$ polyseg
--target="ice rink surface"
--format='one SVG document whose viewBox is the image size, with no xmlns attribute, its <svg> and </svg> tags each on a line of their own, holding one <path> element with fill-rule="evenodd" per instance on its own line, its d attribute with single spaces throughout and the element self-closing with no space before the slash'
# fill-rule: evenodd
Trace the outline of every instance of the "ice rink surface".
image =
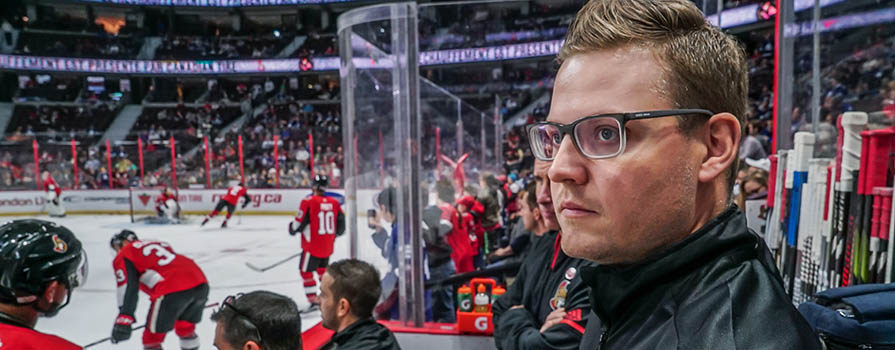
<svg viewBox="0 0 895 350">
<path fill-rule="evenodd" d="M 116 285 L 112 269 L 113 252 L 109 246 L 110 237 L 124 228 L 134 230 L 140 239 L 170 242 L 175 252 L 192 258 L 204 271 L 210 286 L 209 303 L 221 302 L 226 296 L 258 290 L 266 290 L 292 297 L 300 309 L 308 306 L 298 271 L 298 258 L 262 273 L 249 269 L 244 263 L 250 262 L 257 266 L 266 266 L 300 251 L 300 238 L 288 235 L 287 226 L 292 216 L 233 216 L 225 229 L 220 228 L 221 216 L 216 217 L 204 227 L 200 227 L 201 217 L 187 217 L 187 223 L 176 225 L 153 225 L 140 222 L 131 223 L 128 215 L 75 215 L 59 219 L 50 219 L 46 216 L 30 217 L 58 222 L 72 230 L 85 246 L 88 255 L 89 272 L 86 284 L 73 293 L 71 302 L 55 317 L 38 319 L 37 330 L 61 336 L 82 346 L 109 336 L 117 314 Z M 208 307 L 203 314 L 203 321 L 196 326 L 201 343 L 200 349 L 213 349 L 214 323 L 209 319 L 213 309 Z M 387 265 L 370 239 L 360 239 L 359 256 L 382 269 Z M 107 341 L 88 349 L 142 350 L 142 329 L 133 333 L 130 340 L 114 345 Z M 348 256 L 349 239 L 347 234 L 336 239 L 331 263 Z M 137 310 L 135 326 L 144 324 L 149 306 L 148 296 L 141 292 Z M 303 315 L 302 326 L 304 331 L 320 322 L 319 312 L 311 312 Z M 171 330 L 165 340 L 164 349 L 180 349 L 178 337 Z M 29 217 L 2 217 L 2 221 Z M 363 238 L 368 234 L 358 233 Z"/>
</svg>

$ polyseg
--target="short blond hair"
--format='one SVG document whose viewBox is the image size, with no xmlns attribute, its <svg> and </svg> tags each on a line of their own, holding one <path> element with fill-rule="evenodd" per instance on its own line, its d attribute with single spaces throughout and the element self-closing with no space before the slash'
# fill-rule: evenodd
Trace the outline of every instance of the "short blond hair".
<svg viewBox="0 0 895 350">
<path fill-rule="evenodd" d="M 651 50 L 667 75 L 661 79 L 663 86 L 657 86 L 677 108 L 705 108 L 717 113 L 728 112 L 737 117 L 742 125 L 746 113 L 748 90 L 748 77 L 745 55 L 738 42 L 707 22 L 703 14 L 690 0 L 590 0 L 578 13 L 570 26 L 565 42 L 557 58 L 560 64 L 573 55 L 600 50 L 631 46 L 645 47 Z M 685 131 L 690 129 L 685 123 L 681 126 Z"/>
<path fill-rule="evenodd" d="M 702 12 L 690 0 L 589 0 L 577 14 L 568 31 L 565 42 L 556 60 L 560 63 L 575 55 L 590 52 L 631 46 L 647 48 L 651 51 L 665 73 L 664 77 L 658 78 L 657 91 L 677 108 L 702 108 L 717 113 L 727 112 L 735 116 L 741 124 L 741 134 L 748 103 L 748 72 L 744 51 L 738 42 L 707 22 Z M 679 126 L 684 133 L 689 134 L 704 124 L 706 118 L 688 116 L 679 118 Z M 734 164 L 729 175 L 729 181 L 732 187 L 736 172 Z"/>
</svg>

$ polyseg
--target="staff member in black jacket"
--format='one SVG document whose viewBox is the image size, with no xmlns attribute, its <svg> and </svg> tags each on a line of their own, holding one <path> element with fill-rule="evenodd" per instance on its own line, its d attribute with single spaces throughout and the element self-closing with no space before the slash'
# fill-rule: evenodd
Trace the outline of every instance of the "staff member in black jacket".
<svg viewBox="0 0 895 350">
<path fill-rule="evenodd" d="M 318 298 L 320 302 L 322 325 L 326 328 L 336 332 L 328 343 L 320 349 L 327 350 L 401 350 L 392 332 L 372 319 L 372 312 L 379 298 L 381 291 L 379 273 L 371 264 L 355 259 L 345 259 L 330 265 L 321 280 L 321 292 Z"/>
<path fill-rule="evenodd" d="M 302 348 L 301 327 L 301 317 L 297 305 L 289 297 L 266 291 L 254 291 L 249 293 L 230 296 L 225 299 L 218 310 L 212 314 L 211 320 L 217 322 L 214 340 L 214 347 L 220 350 L 285 350 Z"/>
<path fill-rule="evenodd" d="M 524 349 L 577 349 L 586 326 L 590 303 L 588 299 L 589 288 L 578 275 L 581 267 L 593 265 L 585 260 L 568 257 L 560 248 L 562 236 L 554 222 L 547 223 L 542 215 L 537 218 L 542 222 L 536 226 L 550 230 L 536 233 L 532 239 L 530 250 L 525 258 L 514 282 L 503 296 L 496 301 L 492 309 L 494 317 L 494 338 L 498 348 L 505 350 Z M 549 206 L 548 211 L 553 212 L 550 196 L 550 186 L 546 176 L 549 162 L 536 162 L 535 167 L 537 190 L 525 196 L 537 196 L 538 207 Z M 528 200 L 524 209 L 533 210 L 535 200 Z"/>
<path fill-rule="evenodd" d="M 764 241 L 748 230 L 743 214 L 730 203 L 748 87 L 744 53 L 735 40 L 709 24 L 691 0 L 591 0 L 577 13 L 558 58 L 560 64 L 548 119 L 528 128 L 533 153 L 539 160 L 553 162 L 548 173 L 559 223 L 563 230 L 562 249 L 570 255 L 598 262 L 598 267 L 582 268 L 581 276 L 591 288 L 592 307 L 602 324 L 602 334 L 595 344 L 582 344 L 587 349 L 811 349 L 820 347 L 814 333 L 790 302 Z"/>
</svg>

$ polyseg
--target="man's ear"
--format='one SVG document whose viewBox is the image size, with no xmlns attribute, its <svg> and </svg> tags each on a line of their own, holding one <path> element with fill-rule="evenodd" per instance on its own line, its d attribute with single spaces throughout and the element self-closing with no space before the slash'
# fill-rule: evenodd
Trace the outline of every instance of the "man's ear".
<svg viewBox="0 0 895 350">
<path fill-rule="evenodd" d="M 350 312 L 350 303 L 347 299 L 343 298 L 340 298 L 338 302 L 337 310 L 337 314 L 340 318 L 341 317 L 347 316 Z"/>
<path fill-rule="evenodd" d="M 736 117 L 729 113 L 719 113 L 711 117 L 705 124 L 702 137 L 705 144 L 707 153 L 699 168 L 698 175 L 699 182 L 707 183 L 712 181 L 720 176 L 724 176 L 738 158 L 738 149 L 741 137 L 741 126 Z"/>
<path fill-rule="evenodd" d="M 259 345 L 255 342 L 251 340 L 248 340 L 244 345 L 242 350 L 259 350 L 261 349 Z"/>
<path fill-rule="evenodd" d="M 45 300 L 50 303 L 56 302 L 60 302 L 63 300 L 56 300 L 56 296 L 60 289 L 64 288 L 64 285 L 58 281 L 52 281 L 47 287 L 45 291 L 43 296 L 43 300 Z"/>
<path fill-rule="evenodd" d="M 534 207 L 536 208 L 532 208 L 531 211 L 533 217 L 535 221 L 539 221 L 543 218 L 542 217 L 539 207 Z"/>
</svg>

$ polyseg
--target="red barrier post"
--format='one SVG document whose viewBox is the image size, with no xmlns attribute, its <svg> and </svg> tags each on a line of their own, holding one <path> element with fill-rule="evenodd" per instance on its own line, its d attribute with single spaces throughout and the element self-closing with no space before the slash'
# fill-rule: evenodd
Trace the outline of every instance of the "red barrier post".
<svg viewBox="0 0 895 350">
<path fill-rule="evenodd" d="M 73 175 L 74 177 L 73 188 L 76 189 L 79 187 L 78 167 L 77 156 L 76 146 L 76 142 L 73 138 L 71 141 L 72 156 L 73 162 Z"/>
<path fill-rule="evenodd" d="M 33 153 L 35 168 L 35 182 L 37 190 L 41 190 L 41 178 L 39 162 L 38 149 L 39 147 L 37 142 L 35 138 L 32 143 Z"/>
<path fill-rule="evenodd" d="M 436 127 L 436 145 L 435 156 L 437 165 L 436 170 L 436 179 L 439 180 L 441 179 L 441 171 L 442 167 L 441 163 L 440 142 L 440 127 Z"/>
<path fill-rule="evenodd" d="M 240 176 L 240 180 L 243 184 L 245 180 L 244 173 L 244 164 L 243 143 L 243 139 L 241 134 L 239 135 L 238 136 L 238 154 L 239 162 Z"/>
<path fill-rule="evenodd" d="M 204 138 L 205 164 L 206 180 L 206 188 L 211 188 L 210 183 L 211 185 L 210 176 L 210 164 L 211 152 L 208 143 L 208 138 L 206 135 Z"/>
<path fill-rule="evenodd" d="M 107 138 L 106 143 L 107 166 L 107 172 L 109 179 L 109 187 L 110 189 L 114 188 L 114 180 L 112 168 L 111 155 L 111 149 L 110 142 Z"/>
<path fill-rule="evenodd" d="M 144 182 L 144 172 L 143 151 L 143 146 L 142 139 L 138 137 L 137 141 L 138 143 L 138 156 L 139 160 L 140 176 L 140 186 L 143 187 L 145 183 Z"/>
<path fill-rule="evenodd" d="M 776 98 L 780 92 L 779 79 L 778 75 L 780 58 L 780 47 L 783 43 L 781 40 L 781 30 L 784 28 L 782 24 L 785 16 L 781 16 L 779 13 L 775 17 L 774 22 L 775 26 L 773 62 L 773 83 L 772 85 L 773 95 L 775 99 L 772 109 L 772 124 L 771 145 L 770 154 L 777 154 L 778 129 L 777 131 L 779 110 Z M 718 16 L 722 15 L 719 12 Z"/>
<path fill-rule="evenodd" d="M 171 165 L 173 185 L 175 189 L 178 187 L 176 167 L 176 147 L 175 140 L 172 135 L 169 140 L 170 147 L 171 151 Z"/>
<path fill-rule="evenodd" d="M 274 137 L 273 142 L 274 140 L 273 149 L 273 155 L 276 175 L 275 176 L 275 182 L 276 188 L 279 188 L 280 176 L 279 172 L 278 151 L 278 135 L 274 135 Z"/>
</svg>

